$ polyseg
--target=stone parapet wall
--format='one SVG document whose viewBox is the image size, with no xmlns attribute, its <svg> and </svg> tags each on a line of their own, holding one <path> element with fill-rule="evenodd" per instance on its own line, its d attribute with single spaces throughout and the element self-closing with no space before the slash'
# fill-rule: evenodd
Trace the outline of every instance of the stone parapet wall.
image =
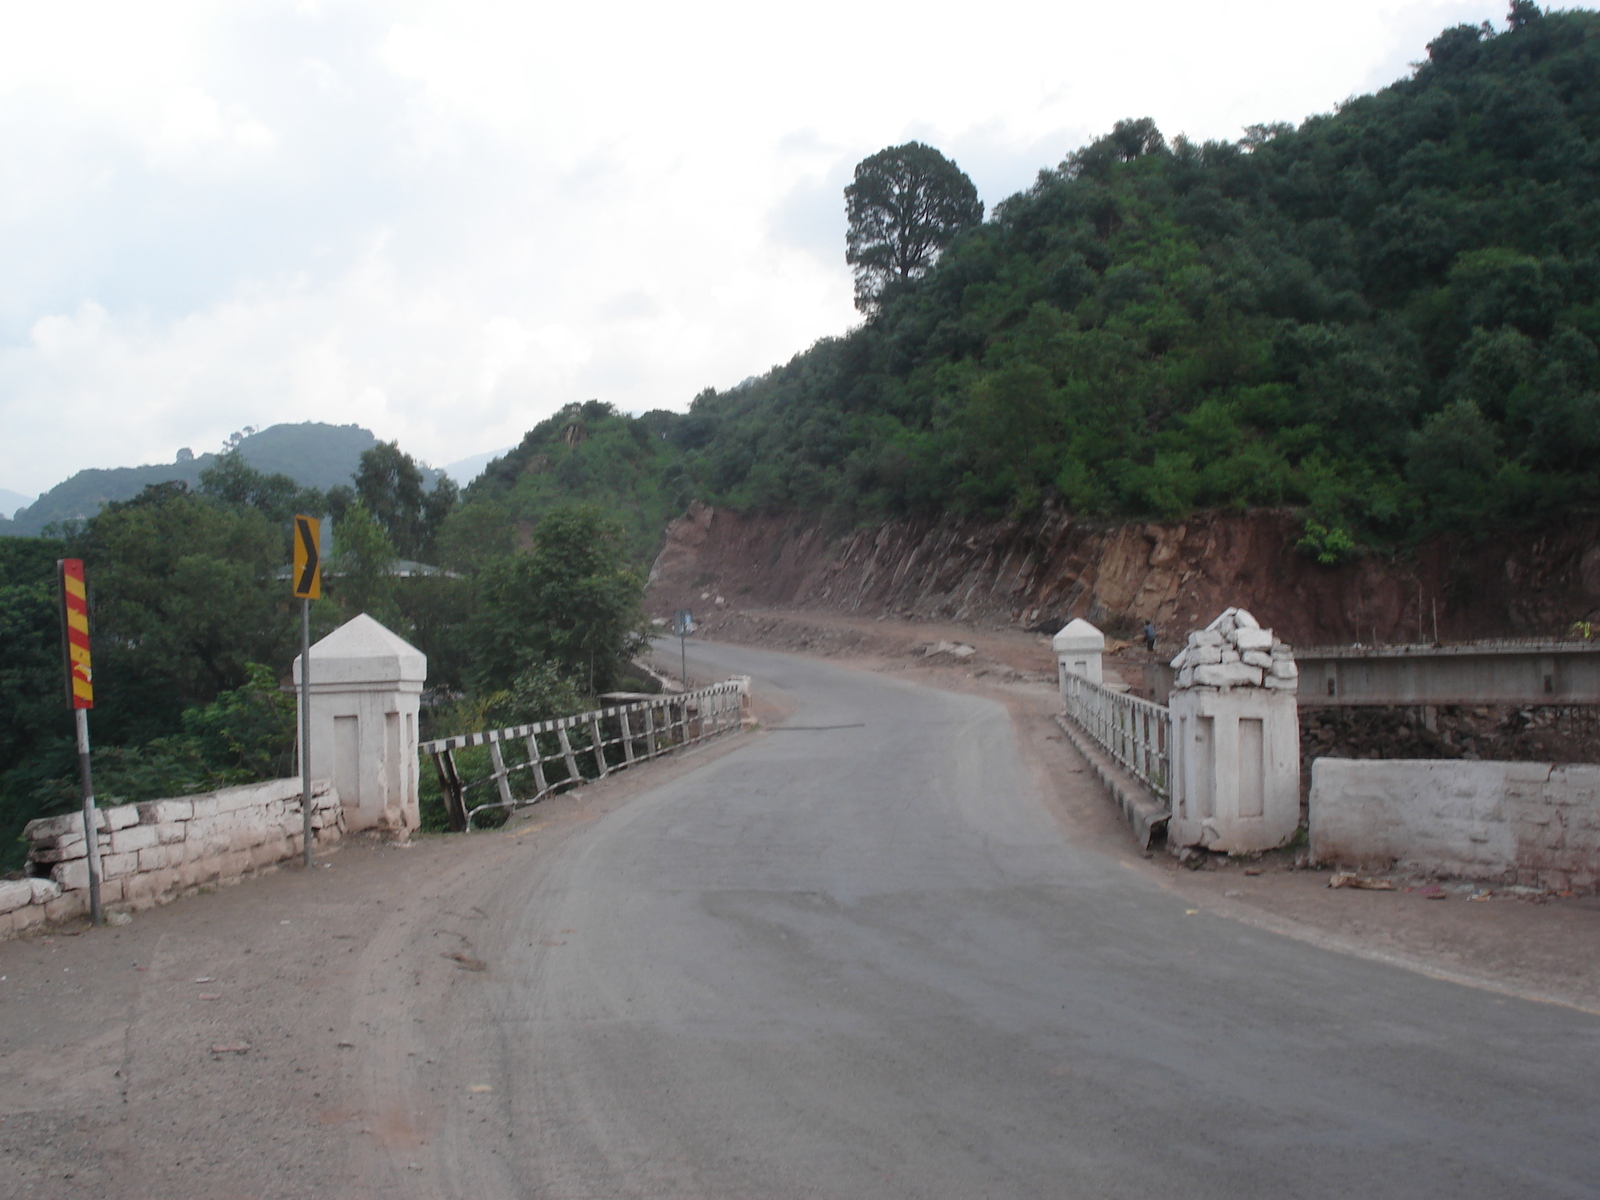
<svg viewBox="0 0 1600 1200">
<path fill-rule="evenodd" d="M 1356 760 L 1320 758 L 1313 763 L 1309 810 L 1311 855 L 1329 864 L 1408 867 L 1431 873 L 1562 891 L 1600 891 L 1600 765 L 1554 765 L 1546 763 L 1420 760 Z"/>
<path fill-rule="evenodd" d="M 102 906 L 110 912 L 147 908 L 203 886 L 229 883 L 302 854 L 302 785 L 299 779 L 284 779 L 197 795 L 97 809 Z M 0 881 L 0 938 L 48 921 L 83 915 L 89 911 L 87 846 L 81 812 L 31 821 L 23 831 L 30 844 L 26 879 Z M 314 847 L 330 846 L 342 837 L 345 826 L 338 793 L 329 782 L 314 782 L 312 820 Z"/>
</svg>

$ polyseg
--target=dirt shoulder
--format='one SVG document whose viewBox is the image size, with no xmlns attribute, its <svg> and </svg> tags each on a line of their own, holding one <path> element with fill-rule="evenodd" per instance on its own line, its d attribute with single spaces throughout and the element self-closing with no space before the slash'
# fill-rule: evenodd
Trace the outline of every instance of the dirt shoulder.
<svg viewBox="0 0 1600 1200">
<path fill-rule="evenodd" d="M 1394 892 L 1328 887 L 1333 871 L 1300 867 L 1290 851 L 1266 855 L 1253 862 L 1205 857 L 1194 870 L 1164 852 L 1141 853 L 1115 805 L 1058 726 L 1054 660 L 1047 638 L 1013 629 L 993 629 L 893 618 L 880 620 L 815 610 L 767 610 L 713 614 L 699 637 L 825 656 L 854 667 L 901 675 L 934 686 L 986 694 L 1008 705 L 1018 732 L 1019 743 L 1057 819 L 1073 840 L 1095 845 L 1193 905 L 1259 928 L 1465 984 L 1600 1013 L 1600 897 L 1523 896 L 1502 892 L 1472 900 L 1480 887 L 1465 881 L 1394 878 Z M 1127 678 L 1139 671 L 1144 649 L 1128 647 L 1110 660 Z M 936 648 L 942 643 L 973 648 L 964 658 Z"/>
<path fill-rule="evenodd" d="M 498 882 L 550 860 L 572 834 L 640 793 L 744 744 L 736 735 L 668 759 L 647 763 L 526 810 L 499 832 L 418 838 L 404 846 L 354 837 L 307 869 L 290 867 L 136 915 L 129 925 L 96 929 L 75 923 L 0 943 L 0 1198 L 169 1200 L 173 1197 L 370 1197 L 386 1191 L 380 1180 L 404 1178 L 414 1151 L 447 1121 L 446 1096 L 419 1108 L 389 1084 L 396 1055 L 404 1062 L 413 1021 L 450 1022 L 457 989 L 495 969 L 475 936 Z M 781 714 L 765 701 L 756 715 L 771 720 Z"/>
</svg>

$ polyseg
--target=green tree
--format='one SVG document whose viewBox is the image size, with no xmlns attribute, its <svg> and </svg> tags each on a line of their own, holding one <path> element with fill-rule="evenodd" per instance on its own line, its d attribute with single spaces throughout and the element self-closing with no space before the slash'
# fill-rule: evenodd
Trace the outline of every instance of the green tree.
<svg viewBox="0 0 1600 1200">
<path fill-rule="evenodd" d="M 354 478 L 356 496 L 387 536 L 398 557 L 416 559 L 432 554 L 434 534 L 458 500 L 458 488 L 445 476 L 432 491 L 425 491 L 422 472 L 413 458 L 399 449 L 397 443 L 379 443 L 362 453 Z"/>
<path fill-rule="evenodd" d="M 266 474 L 251 466 L 238 449 L 233 449 L 220 456 L 200 474 L 198 493 L 226 505 L 255 508 L 273 522 L 287 529 L 295 514 L 319 515 L 327 509 L 326 495 L 316 488 L 303 488 L 290 476 L 282 474 Z"/>
<path fill-rule="evenodd" d="M 19 866 L 24 848 L 16 839 L 23 824 L 41 813 L 34 794 L 46 779 L 69 773 L 73 762 L 70 711 L 65 697 L 55 567 L 56 559 L 66 555 L 62 543 L 46 539 L 0 537 L 0 871 Z"/>
<path fill-rule="evenodd" d="M 1488 486 L 1497 468 L 1499 439 L 1495 429 L 1472 401 L 1458 401 L 1428 418 L 1422 429 L 1411 436 L 1408 452 L 1407 476 L 1422 495 L 1441 524 L 1461 524 L 1488 516 L 1493 497 Z"/>
<path fill-rule="evenodd" d="M 1534 0 L 1511 0 L 1509 12 L 1506 20 L 1510 30 L 1515 31 L 1541 18 L 1543 13 Z"/>
<path fill-rule="evenodd" d="M 531 723 L 581 712 L 592 706 L 593 697 L 583 693 L 570 677 L 562 674 L 553 662 L 539 662 L 528 667 L 514 679 L 507 691 L 491 694 L 485 706 L 485 718 L 488 725 L 500 727 Z"/>
<path fill-rule="evenodd" d="M 288 667 L 294 628 L 277 574 L 285 555 L 282 534 L 260 510 L 191 494 L 181 482 L 153 486 L 131 501 L 109 504 L 69 542 L 7 538 L 0 548 L 0 677 L 0 865 L 15 866 L 18 848 L 11 839 L 26 821 L 76 804 L 76 767 L 70 716 L 63 693 L 55 559 L 82 556 L 88 581 L 96 698 L 93 717 L 97 795 L 106 803 L 179 794 L 276 775 L 287 769 L 287 747 L 292 747 L 293 705 L 264 661 Z"/>
<path fill-rule="evenodd" d="M 469 671 L 465 633 L 473 612 L 476 583 L 472 578 L 443 573 L 394 581 L 393 599 L 400 618 L 395 630 L 426 655 L 429 687 L 460 691 L 465 690 Z"/>
<path fill-rule="evenodd" d="M 1070 178 L 1084 175 L 1104 177 L 1114 164 L 1131 162 L 1145 155 L 1167 152 L 1166 140 L 1151 117 L 1121 120 L 1115 123 L 1112 132 L 1097 139 L 1088 146 L 1068 156 L 1061 165 L 1062 174 Z M 1247 143 L 1254 147 L 1282 134 L 1288 127 L 1280 125 L 1253 125 L 1247 131 Z"/>
<path fill-rule="evenodd" d="M 959 231 L 982 222 L 984 208 L 970 179 L 939 151 L 918 141 L 882 150 L 859 163 L 845 193 L 848 224 L 846 257 L 856 277 L 856 307 L 863 312 L 874 312 L 888 287 L 922 277 Z"/>
<path fill-rule="evenodd" d="M 398 557 L 387 533 L 361 501 L 349 505 L 333 530 L 334 553 L 331 565 L 331 594 L 347 620 L 363 612 L 391 628 L 398 624 L 399 612 L 395 599 L 395 578 L 391 571 Z"/>
<path fill-rule="evenodd" d="M 110 504 L 89 522 L 76 547 L 85 561 L 89 581 L 96 678 L 97 726 L 112 742 L 141 740 L 177 730 L 182 709 L 206 703 L 246 682 L 249 662 L 288 662 L 293 622 L 283 602 L 286 586 L 277 576 L 286 559 L 282 533 L 258 509 L 229 509 L 192 494 L 179 482 L 151 486 L 134 500 Z"/>
<path fill-rule="evenodd" d="M 181 717 L 184 735 L 193 742 L 201 758 L 215 771 L 235 776 L 235 783 L 289 776 L 296 769 L 294 757 L 297 711 L 294 695 L 281 689 L 275 672 L 264 664 L 252 663 L 247 664 L 247 680 L 241 687 L 220 694 L 212 703 L 185 710 Z"/>
<path fill-rule="evenodd" d="M 422 515 L 423 534 L 418 549 L 418 555 L 425 559 L 437 558 L 437 535 L 445 521 L 458 505 L 460 498 L 460 488 L 448 475 L 443 475 L 424 499 Z"/>
<path fill-rule="evenodd" d="M 458 508 L 443 522 L 437 540 L 439 565 L 458 571 L 468 571 L 514 552 L 516 537 L 516 525 L 508 504 L 489 495 L 480 495 Z"/>
<path fill-rule="evenodd" d="M 210 703 L 183 710 L 178 730 L 132 743 L 112 744 L 98 737 L 92 751 L 97 803 L 105 806 L 182 795 L 290 775 L 294 767 L 296 708 L 293 696 L 284 692 L 271 668 L 253 663 L 246 666 L 247 681 L 239 688 L 222 692 Z M 79 795 L 72 754 L 44 756 L 41 764 L 54 768 L 34 781 L 27 809 L 29 816 L 70 809 Z"/>
<path fill-rule="evenodd" d="M 476 613 L 470 628 L 474 684 L 482 691 L 505 690 L 530 667 L 546 662 L 589 694 L 610 689 L 624 675 L 629 659 L 647 644 L 641 607 L 645 582 L 642 574 L 628 566 L 623 526 L 592 508 L 572 507 L 552 511 L 533 529 L 531 550 L 496 561 L 480 574 Z"/>
</svg>

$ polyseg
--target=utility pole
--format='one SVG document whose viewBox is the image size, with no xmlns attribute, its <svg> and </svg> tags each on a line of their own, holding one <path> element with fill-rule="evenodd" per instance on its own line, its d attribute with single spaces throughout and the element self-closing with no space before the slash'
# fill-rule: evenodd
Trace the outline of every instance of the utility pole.
<svg viewBox="0 0 1600 1200">
<path fill-rule="evenodd" d="M 680 637 L 680 679 L 686 692 L 688 689 L 686 662 L 686 637 L 694 631 L 694 625 L 692 614 L 689 610 L 679 610 L 674 613 L 674 632 Z"/>
<path fill-rule="evenodd" d="M 310 598 L 302 599 L 301 679 L 300 692 L 300 761 L 302 777 L 303 843 L 303 864 L 309 868 L 312 864 L 312 791 L 309 749 L 310 723 L 309 660 L 310 638 Z"/>
</svg>

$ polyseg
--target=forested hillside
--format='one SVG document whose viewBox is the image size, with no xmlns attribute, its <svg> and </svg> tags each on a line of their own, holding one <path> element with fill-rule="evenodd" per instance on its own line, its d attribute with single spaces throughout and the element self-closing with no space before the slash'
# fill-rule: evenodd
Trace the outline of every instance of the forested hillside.
<svg viewBox="0 0 1600 1200">
<path fill-rule="evenodd" d="M 1502 33 L 1467 25 L 1441 33 L 1412 77 L 1295 127 L 1255 127 L 1241 143 L 1169 141 L 1147 121 L 1124 121 L 957 237 L 926 277 L 888 289 L 867 323 L 734 390 L 699 395 L 686 417 L 662 421 L 658 435 L 682 457 L 649 481 L 649 508 L 680 469 L 702 499 L 747 510 L 832 510 L 844 523 L 947 507 L 970 515 L 1027 512 L 1051 500 L 1080 515 L 1177 515 L 1197 506 L 1307 505 L 1312 541 L 1338 551 L 1344 537 L 1393 544 L 1433 528 L 1537 519 L 1600 500 L 1600 15 L 1547 13 L 1518 0 Z"/>
<path fill-rule="evenodd" d="M 628 553 L 638 565 L 647 565 L 668 522 L 680 514 L 695 494 L 682 449 L 683 416 L 661 410 L 632 417 L 593 399 L 583 404 L 570 404 L 529 431 L 516 449 L 492 461 L 465 491 L 465 505 L 446 522 L 441 538 L 442 561 L 451 566 L 467 566 L 489 545 L 512 546 L 517 524 L 527 526 L 563 504 L 584 503 L 608 510 L 625 524 Z"/>
</svg>

